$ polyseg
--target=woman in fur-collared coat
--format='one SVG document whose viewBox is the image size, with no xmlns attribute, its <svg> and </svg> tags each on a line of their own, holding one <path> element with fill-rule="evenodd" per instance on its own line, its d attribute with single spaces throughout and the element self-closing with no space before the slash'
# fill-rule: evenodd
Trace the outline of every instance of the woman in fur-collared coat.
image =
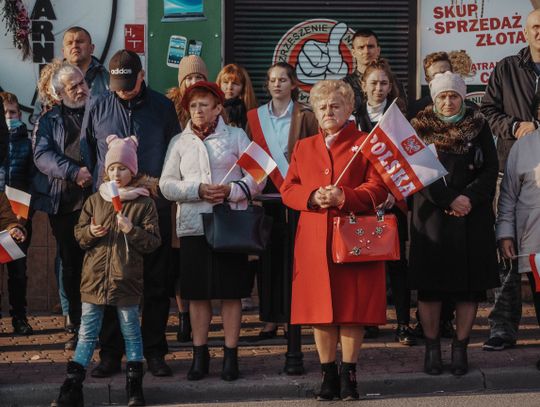
<svg viewBox="0 0 540 407">
<path fill-rule="evenodd" d="M 478 301 L 485 300 L 485 290 L 499 285 L 497 267 L 492 204 L 498 171 L 497 157 L 492 135 L 487 123 L 478 112 L 466 107 L 464 103 L 466 88 L 465 84 L 459 75 L 446 72 L 435 77 L 430 85 L 434 104 L 421 111 L 411 123 L 426 144 L 434 144 L 441 162 L 448 171 L 447 175 L 414 195 L 411 227 L 410 276 L 411 288 L 418 290 L 419 312 L 426 339 L 426 356 L 424 369 L 427 374 L 440 374 L 442 370 L 439 336 L 439 320 L 441 300 L 449 299 L 456 301 L 456 333 L 452 345 L 452 373 L 456 375 L 466 374 L 468 368 L 466 350 L 469 336 L 476 314 Z"/>
</svg>

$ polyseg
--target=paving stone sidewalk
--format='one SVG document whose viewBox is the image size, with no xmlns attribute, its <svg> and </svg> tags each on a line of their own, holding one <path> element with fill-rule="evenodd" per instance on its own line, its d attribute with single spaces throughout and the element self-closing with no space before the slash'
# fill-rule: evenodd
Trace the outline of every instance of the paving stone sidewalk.
<svg viewBox="0 0 540 407">
<path fill-rule="evenodd" d="M 502 352 L 485 352 L 481 347 L 488 336 L 487 316 L 490 305 L 486 304 L 480 308 L 471 339 L 469 358 L 471 372 L 462 378 L 456 378 L 447 373 L 435 378 L 422 373 L 423 345 L 405 347 L 394 341 L 395 315 L 392 308 L 388 310 L 389 323 L 381 328 L 381 335 L 376 339 L 366 339 L 358 365 L 358 375 L 361 393 L 366 397 L 393 394 L 417 394 L 444 391 L 478 391 L 507 388 L 540 388 L 540 373 L 533 367 L 540 356 L 540 333 L 532 305 L 525 303 L 519 341 L 516 347 Z M 179 401 L 254 399 L 274 397 L 308 397 L 317 386 L 319 379 L 319 365 L 310 329 L 303 329 L 303 349 L 306 374 L 302 376 L 287 376 L 282 372 L 285 360 L 286 342 L 283 336 L 270 340 L 254 342 L 261 325 L 256 314 L 244 315 L 239 353 L 240 359 L 241 379 L 233 383 L 222 382 L 219 377 L 223 354 L 222 350 L 223 338 L 219 317 L 214 317 L 210 338 L 211 361 L 209 378 L 200 382 L 189 382 L 185 377 L 191 361 L 191 344 L 178 344 L 175 332 L 178 321 L 176 314 L 171 313 L 167 335 L 170 351 L 166 358 L 175 373 L 173 377 L 157 378 L 147 373 L 144 380 L 145 393 L 149 404 Z M 31 405 L 47 405 L 56 393 L 65 376 L 65 364 L 73 352 L 63 350 L 63 344 L 68 337 L 63 330 L 63 317 L 56 315 L 37 315 L 28 318 L 36 333 L 29 337 L 14 336 L 10 318 L 0 318 L 0 406 Z M 123 402 L 124 375 L 120 374 L 108 379 L 95 379 L 89 376 L 85 382 L 85 396 L 88 403 L 103 404 Z M 448 363 L 450 356 L 450 340 L 446 338 L 443 342 L 443 358 Z M 94 367 L 98 354 L 96 350 L 90 370 Z"/>
</svg>

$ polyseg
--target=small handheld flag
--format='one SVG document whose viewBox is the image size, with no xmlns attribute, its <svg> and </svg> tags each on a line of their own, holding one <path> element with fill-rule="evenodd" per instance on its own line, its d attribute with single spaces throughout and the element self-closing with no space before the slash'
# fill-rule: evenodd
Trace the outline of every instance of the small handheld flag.
<svg viewBox="0 0 540 407">
<path fill-rule="evenodd" d="M 19 247 L 15 241 L 8 232 L 4 230 L 0 232 L 0 263 L 3 264 L 25 257 L 25 255 Z"/>
<path fill-rule="evenodd" d="M 277 166 L 276 162 L 272 158 L 272 157 L 255 142 L 251 142 L 236 163 L 254 178 L 257 183 L 261 183 Z"/>
<path fill-rule="evenodd" d="M 28 219 L 31 197 L 31 195 L 25 192 L 18 189 L 6 186 L 5 191 L 7 197 L 10 203 L 13 213 L 21 218 Z"/>
<path fill-rule="evenodd" d="M 108 186 L 110 193 L 113 206 L 115 211 L 117 212 L 121 212 L 122 208 L 122 203 L 120 199 L 119 191 L 117 185 L 115 181 L 110 181 L 109 183 L 108 181 Z"/>
</svg>

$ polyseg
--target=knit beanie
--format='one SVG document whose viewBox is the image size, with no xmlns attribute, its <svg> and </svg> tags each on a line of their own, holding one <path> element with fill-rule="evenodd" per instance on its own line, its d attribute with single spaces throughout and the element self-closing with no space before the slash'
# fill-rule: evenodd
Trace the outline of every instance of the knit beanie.
<svg viewBox="0 0 540 407">
<path fill-rule="evenodd" d="M 138 173 L 137 152 L 138 141 L 136 136 L 132 136 L 124 138 L 120 138 L 116 135 L 109 135 L 106 140 L 108 146 L 108 150 L 105 157 L 105 170 L 109 169 L 109 166 L 115 163 L 121 163 L 131 171 L 134 177 Z"/>
<path fill-rule="evenodd" d="M 436 74 L 429 84 L 430 92 L 433 102 L 440 93 L 448 91 L 453 91 L 460 95 L 463 101 L 465 101 L 466 93 L 466 85 L 464 81 L 461 76 L 455 73 L 450 72 L 449 70 L 444 73 Z"/>
<path fill-rule="evenodd" d="M 191 74 L 198 73 L 204 76 L 206 81 L 208 77 L 208 73 L 207 68 L 202 58 L 196 55 L 190 55 L 182 58 L 179 64 L 178 71 L 178 85 L 180 86 L 186 77 Z"/>
</svg>

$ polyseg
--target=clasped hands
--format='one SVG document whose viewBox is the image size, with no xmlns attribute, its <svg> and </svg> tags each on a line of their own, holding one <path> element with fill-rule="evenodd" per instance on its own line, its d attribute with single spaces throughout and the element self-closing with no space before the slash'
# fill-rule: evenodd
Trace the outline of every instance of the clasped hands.
<svg viewBox="0 0 540 407">
<path fill-rule="evenodd" d="M 311 194 L 309 201 L 310 205 L 314 207 L 318 207 L 322 209 L 326 209 L 332 207 L 338 207 L 343 204 L 345 199 L 345 195 L 342 189 L 333 185 L 329 185 L 324 187 L 320 187 Z"/>
<path fill-rule="evenodd" d="M 8 232 L 13 239 L 17 242 L 20 243 L 24 242 L 26 238 L 25 234 L 20 228 L 16 227 L 12 227 L 12 228 L 8 230 Z"/>
<path fill-rule="evenodd" d="M 468 215 L 472 208 L 472 205 L 470 200 L 467 196 L 463 195 L 458 195 L 450 205 L 451 210 L 445 210 L 446 214 L 458 217 L 462 217 Z"/>
<path fill-rule="evenodd" d="M 117 223 L 119 228 L 124 234 L 128 234 L 132 230 L 133 226 L 132 222 L 127 217 L 120 213 L 117 213 L 116 217 L 117 219 Z M 108 233 L 109 229 L 105 227 L 100 224 L 96 224 L 94 219 L 92 216 L 90 227 L 90 233 L 95 237 L 103 237 Z"/>
<path fill-rule="evenodd" d="M 215 184 L 208 184 L 200 183 L 198 193 L 200 198 L 212 204 L 216 204 L 222 202 L 229 197 L 231 191 L 231 187 L 229 184 L 225 185 Z"/>
</svg>

